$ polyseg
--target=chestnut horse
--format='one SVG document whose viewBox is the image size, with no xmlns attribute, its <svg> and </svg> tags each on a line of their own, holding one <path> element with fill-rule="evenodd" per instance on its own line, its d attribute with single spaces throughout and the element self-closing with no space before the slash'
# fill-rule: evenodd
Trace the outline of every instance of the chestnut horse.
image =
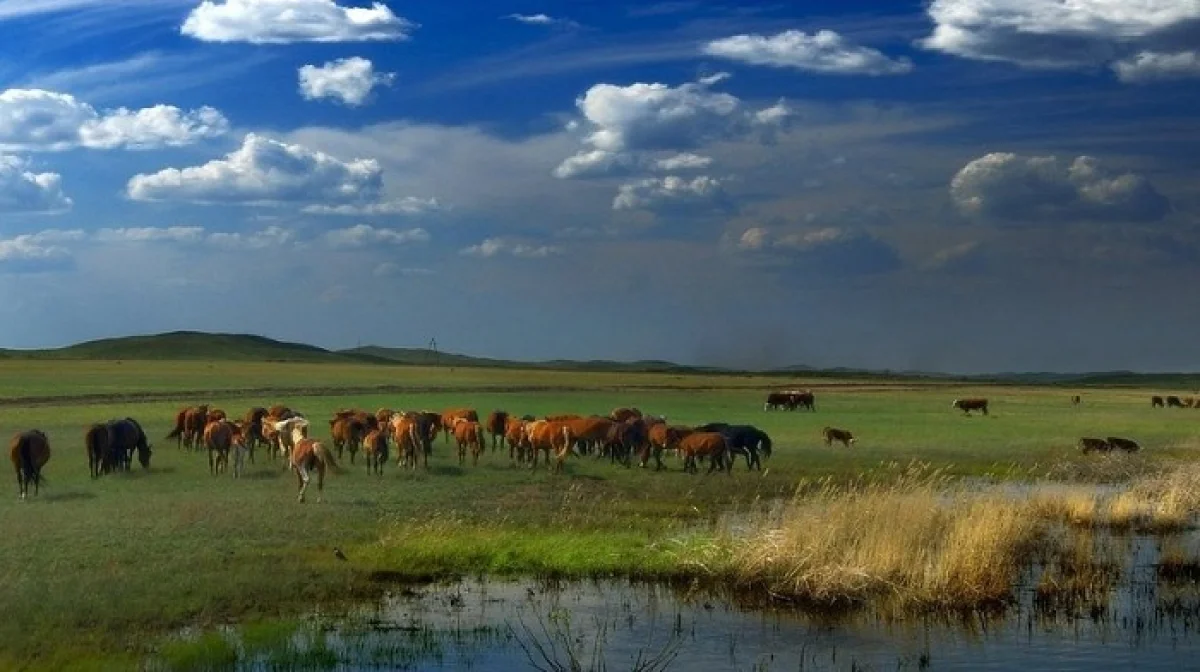
<svg viewBox="0 0 1200 672">
<path fill-rule="evenodd" d="M 479 423 L 459 418 L 456 422 L 453 430 L 458 449 L 459 462 L 461 466 L 465 461 L 468 447 L 473 456 L 473 465 L 477 466 L 479 457 L 486 445 L 484 429 Z"/>
<path fill-rule="evenodd" d="M 39 493 L 40 485 L 45 481 L 40 472 L 50 457 L 50 448 L 47 436 L 38 429 L 14 434 L 10 444 L 10 457 L 16 473 L 18 483 L 20 499 L 26 499 L 30 482 L 34 487 L 35 495 Z"/>
<path fill-rule="evenodd" d="M 289 462 L 290 467 L 298 476 L 298 502 L 304 503 L 307 488 L 310 480 L 309 471 L 315 468 L 317 472 L 318 488 L 317 502 L 322 502 L 324 479 L 327 467 L 336 471 L 340 469 L 331 451 L 322 443 L 314 439 L 307 438 L 308 420 L 297 417 L 277 424 L 282 425 L 288 422 L 290 429 L 290 442 L 292 446 Z"/>
<path fill-rule="evenodd" d="M 388 457 L 388 447 L 386 431 L 382 429 L 377 429 L 369 432 L 363 440 L 362 447 L 367 468 L 368 474 L 375 473 L 382 476 L 382 468 Z"/>
</svg>

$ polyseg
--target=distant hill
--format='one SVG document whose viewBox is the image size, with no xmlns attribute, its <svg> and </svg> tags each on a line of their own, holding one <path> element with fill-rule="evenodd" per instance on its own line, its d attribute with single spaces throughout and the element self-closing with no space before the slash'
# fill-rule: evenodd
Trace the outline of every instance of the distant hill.
<svg viewBox="0 0 1200 672">
<path fill-rule="evenodd" d="M 55 349 L 3 351 L 4 356 L 10 358 L 94 360 L 203 360 L 328 362 L 371 361 L 367 356 L 356 357 L 332 352 L 312 345 L 284 342 L 260 336 L 244 334 L 216 334 L 186 331 L 95 340 Z"/>
</svg>

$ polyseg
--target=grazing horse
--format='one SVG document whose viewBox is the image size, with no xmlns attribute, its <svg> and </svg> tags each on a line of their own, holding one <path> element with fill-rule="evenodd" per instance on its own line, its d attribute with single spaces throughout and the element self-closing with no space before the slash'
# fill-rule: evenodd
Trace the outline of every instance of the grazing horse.
<svg viewBox="0 0 1200 672">
<path fill-rule="evenodd" d="M 362 447 L 367 468 L 368 474 L 375 474 L 382 475 L 382 469 L 388 458 L 387 432 L 381 428 L 369 432 L 363 440 Z"/>
<path fill-rule="evenodd" d="M 134 452 L 137 452 L 139 462 L 144 469 L 149 468 L 152 451 L 152 447 L 148 442 L 145 433 L 139 424 L 132 417 L 123 419 L 111 420 L 107 423 L 112 443 L 111 448 L 112 454 L 116 456 L 117 464 L 126 471 L 130 469 Z"/>
<path fill-rule="evenodd" d="M 50 446 L 47 436 L 38 429 L 15 433 L 10 443 L 10 457 L 16 473 L 20 499 L 24 500 L 27 496 L 29 484 L 33 483 L 35 496 L 39 493 L 40 485 L 45 481 L 40 473 L 50 457 Z"/>
<path fill-rule="evenodd" d="M 183 441 L 184 446 L 190 450 L 199 448 L 202 440 L 204 430 L 208 421 L 208 413 L 209 409 L 208 405 L 202 405 L 187 410 L 185 414 L 185 419 Z"/>
<path fill-rule="evenodd" d="M 96 478 L 103 474 L 108 473 L 116 469 L 118 462 L 112 450 L 112 441 L 108 425 L 101 423 L 91 425 L 85 433 L 85 446 L 88 458 L 91 477 Z"/>
<path fill-rule="evenodd" d="M 1083 437 L 1077 442 L 1077 446 L 1080 451 L 1085 454 L 1095 451 L 1106 452 L 1111 450 L 1112 446 L 1109 442 L 1103 439 L 1090 437 Z"/>
<path fill-rule="evenodd" d="M 985 398 L 968 398 L 966 399 L 955 399 L 952 403 L 952 408 L 956 408 L 962 410 L 964 414 L 969 416 L 972 410 L 976 410 L 981 411 L 983 415 L 988 415 L 988 400 Z"/>
<path fill-rule="evenodd" d="M 678 441 L 678 450 L 684 457 L 684 470 L 693 473 L 697 472 L 697 460 L 701 457 L 707 457 L 710 461 L 709 473 L 724 467 L 728 474 L 732 473 L 733 460 L 729 458 L 727 466 L 725 458 L 728 448 L 725 436 L 718 432 L 692 432 Z"/>
<path fill-rule="evenodd" d="M 1129 452 L 1136 452 L 1140 449 L 1140 445 L 1134 440 L 1118 437 L 1107 437 L 1107 443 L 1113 448 L 1120 449 Z"/>
<path fill-rule="evenodd" d="M 205 428 L 203 440 L 208 453 L 210 468 L 210 474 L 215 475 L 226 469 L 229 463 L 229 456 L 232 449 L 234 432 L 231 424 L 223 419 L 211 422 Z"/>
<path fill-rule="evenodd" d="M 419 454 L 424 457 L 424 466 L 428 468 L 429 451 L 425 447 L 431 443 L 428 433 L 429 419 L 419 414 L 396 413 L 391 420 L 391 428 L 393 440 L 396 445 L 398 467 L 416 469 Z"/>
<path fill-rule="evenodd" d="M 1165 400 L 1166 402 L 1166 406 L 1169 407 L 1183 408 L 1184 405 L 1179 397 L 1173 395 L 1171 396 L 1167 396 Z"/>
<path fill-rule="evenodd" d="M 344 449 L 350 452 L 350 460 L 352 464 L 364 438 L 368 431 L 373 431 L 356 415 L 336 418 L 331 425 L 331 435 L 338 459 L 342 458 Z"/>
<path fill-rule="evenodd" d="M 487 431 L 491 436 L 492 451 L 495 452 L 498 444 L 503 442 L 509 414 L 501 410 L 493 410 L 488 416 L 485 424 Z"/>
<path fill-rule="evenodd" d="M 456 423 L 454 429 L 454 435 L 458 450 L 459 462 L 461 466 L 465 461 L 468 447 L 472 454 L 473 465 L 477 466 L 479 457 L 486 445 L 484 429 L 478 422 L 471 421 L 460 418 Z"/>
<path fill-rule="evenodd" d="M 1151 397 L 1151 403 L 1152 407 L 1160 407 L 1158 408 L 1164 407 L 1164 402 L 1163 397 L 1155 395 Z"/>
<path fill-rule="evenodd" d="M 724 423 L 712 423 L 695 428 L 701 432 L 719 432 L 725 436 L 731 462 L 735 454 L 742 454 L 745 458 L 748 469 L 762 469 L 759 454 L 769 458 L 772 450 L 772 442 L 768 434 L 754 426 L 746 425 L 731 425 Z"/>
<path fill-rule="evenodd" d="M 832 445 L 833 441 L 838 441 L 848 448 L 852 446 L 856 441 L 852 433 L 846 430 L 829 427 L 823 427 L 822 434 L 825 445 Z"/>
<path fill-rule="evenodd" d="M 292 447 L 289 460 L 290 467 L 298 476 L 298 502 L 304 503 L 307 488 L 310 480 L 309 471 L 315 468 L 318 476 L 318 502 L 322 502 L 323 492 L 323 483 L 327 467 L 337 471 L 339 467 L 331 451 L 318 441 L 307 437 L 308 421 L 302 418 L 293 418 L 278 424 L 288 423 L 289 436 Z"/>
</svg>

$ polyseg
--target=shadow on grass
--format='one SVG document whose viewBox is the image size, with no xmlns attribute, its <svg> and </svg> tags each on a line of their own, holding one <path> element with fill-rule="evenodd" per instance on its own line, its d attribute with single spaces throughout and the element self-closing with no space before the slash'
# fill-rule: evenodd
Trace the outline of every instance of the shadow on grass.
<svg viewBox="0 0 1200 672">
<path fill-rule="evenodd" d="M 431 466 L 426 473 L 436 476 L 464 476 L 467 472 L 466 468 L 459 466 L 445 465 Z"/>
<path fill-rule="evenodd" d="M 94 493 L 79 491 L 67 491 L 69 492 L 52 493 L 39 496 L 42 500 L 56 502 L 73 501 L 90 500 L 97 497 Z"/>
</svg>

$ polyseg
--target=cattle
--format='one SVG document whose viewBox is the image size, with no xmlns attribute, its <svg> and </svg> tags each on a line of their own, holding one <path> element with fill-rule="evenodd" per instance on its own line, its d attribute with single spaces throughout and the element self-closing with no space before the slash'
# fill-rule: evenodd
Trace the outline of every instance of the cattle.
<svg viewBox="0 0 1200 672">
<path fill-rule="evenodd" d="M 725 435 L 718 432 L 692 432 L 678 441 L 678 450 L 684 457 L 684 470 L 696 474 L 698 458 L 707 457 L 710 462 L 709 473 L 724 467 L 728 475 L 732 473 L 732 459 L 726 459 L 728 450 Z"/>
<path fill-rule="evenodd" d="M 478 422 L 479 418 L 478 414 L 475 410 L 466 408 L 458 408 L 454 409 L 448 409 L 442 412 L 439 417 L 440 426 L 443 432 L 444 441 L 448 442 L 450 436 L 453 432 L 456 422 L 459 418 L 469 421 Z"/>
<path fill-rule="evenodd" d="M 574 442 L 574 438 L 568 425 L 562 422 L 541 420 L 526 423 L 525 431 L 532 455 L 532 468 L 536 469 L 539 451 L 545 453 L 546 462 L 549 466 L 551 452 L 556 456 L 554 470 L 557 474 L 562 468 Z"/>
<path fill-rule="evenodd" d="M 1151 397 L 1151 403 L 1152 407 L 1160 408 L 1164 407 L 1164 402 L 1163 397 L 1155 395 Z"/>
<path fill-rule="evenodd" d="M 724 423 L 711 423 L 695 428 L 701 432 L 720 432 L 726 437 L 729 458 L 733 460 L 735 454 L 742 454 L 745 458 L 748 469 L 761 469 L 759 453 L 767 457 L 771 455 L 772 443 L 768 434 L 757 428 L 749 425 L 731 425 Z"/>
<path fill-rule="evenodd" d="M 1073 395 L 1070 400 L 1073 406 L 1077 406 L 1081 404 L 1081 399 L 1080 395 Z"/>
<path fill-rule="evenodd" d="M 680 440 L 693 432 L 692 428 L 679 426 L 670 426 L 663 423 L 656 423 L 648 427 L 647 434 L 647 441 L 640 455 L 640 467 L 645 468 L 652 453 L 656 463 L 656 471 L 664 468 L 661 458 L 662 451 L 676 448 Z"/>
<path fill-rule="evenodd" d="M 479 457 L 486 445 L 485 433 L 483 427 L 477 422 L 459 418 L 453 430 L 458 450 L 459 462 L 461 466 L 465 462 L 467 450 L 471 451 L 473 465 L 477 465 Z"/>
<path fill-rule="evenodd" d="M 1094 451 L 1101 452 L 1106 452 L 1112 449 L 1111 443 L 1103 439 L 1091 437 L 1082 437 L 1077 443 L 1078 449 L 1083 453 L 1089 453 Z"/>
<path fill-rule="evenodd" d="M 848 448 L 852 446 L 857 441 L 850 431 L 825 426 L 822 430 L 822 435 L 825 445 L 830 446 L 834 441 L 838 441 Z"/>
<path fill-rule="evenodd" d="M 638 409 L 634 407 L 624 407 L 614 409 L 608 417 L 615 422 L 622 423 L 632 419 L 639 419 L 643 417 L 643 413 Z"/>
<path fill-rule="evenodd" d="M 952 403 L 952 408 L 956 408 L 962 410 L 964 414 L 969 416 L 971 411 L 975 410 L 979 411 L 984 415 L 988 415 L 988 400 L 984 398 L 967 398 L 965 399 L 955 399 Z"/>
<path fill-rule="evenodd" d="M 1179 397 L 1171 395 L 1173 396 L 1167 396 L 1165 400 L 1167 407 L 1183 408 L 1184 405 Z"/>
<path fill-rule="evenodd" d="M 1140 445 L 1134 440 L 1118 437 L 1107 437 L 1107 443 L 1113 448 L 1123 450 L 1127 452 L 1136 452 L 1140 449 Z"/>
<path fill-rule="evenodd" d="M 1196 402 L 1195 398 L 1191 397 L 1183 397 L 1182 401 L 1184 407 L 1188 408 L 1192 408 L 1195 406 Z"/>
<path fill-rule="evenodd" d="M 382 475 L 382 469 L 388 458 L 387 432 L 381 428 L 369 432 L 363 439 L 362 446 L 368 473 Z"/>
<path fill-rule="evenodd" d="M 810 411 L 815 411 L 815 396 L 811 390 L 790 390 L 786 391 L 769 393 L 763 410 L 777 410 L 781 408 L 786 410 L 793 411 L 799 408 L 804 408 Z"/>
<path fill-rule="evenodd" d="M 508 413 L 501 410 L 493 410 L 488 416 L 485 425 L 487 431 L 491 436 L 492 452 L 496 450 L 498 444 L 503 442 L 508 419 Z"/>
<path fill-rule="evenodd" d="M 766 402 L 764 404 L 764 411 L 771 410 L 776 410 L 783 408 L 790 410 L 795 410 L 791 396 L 785 393 L 772 392 L 768 394 Z"/>
</svg>

